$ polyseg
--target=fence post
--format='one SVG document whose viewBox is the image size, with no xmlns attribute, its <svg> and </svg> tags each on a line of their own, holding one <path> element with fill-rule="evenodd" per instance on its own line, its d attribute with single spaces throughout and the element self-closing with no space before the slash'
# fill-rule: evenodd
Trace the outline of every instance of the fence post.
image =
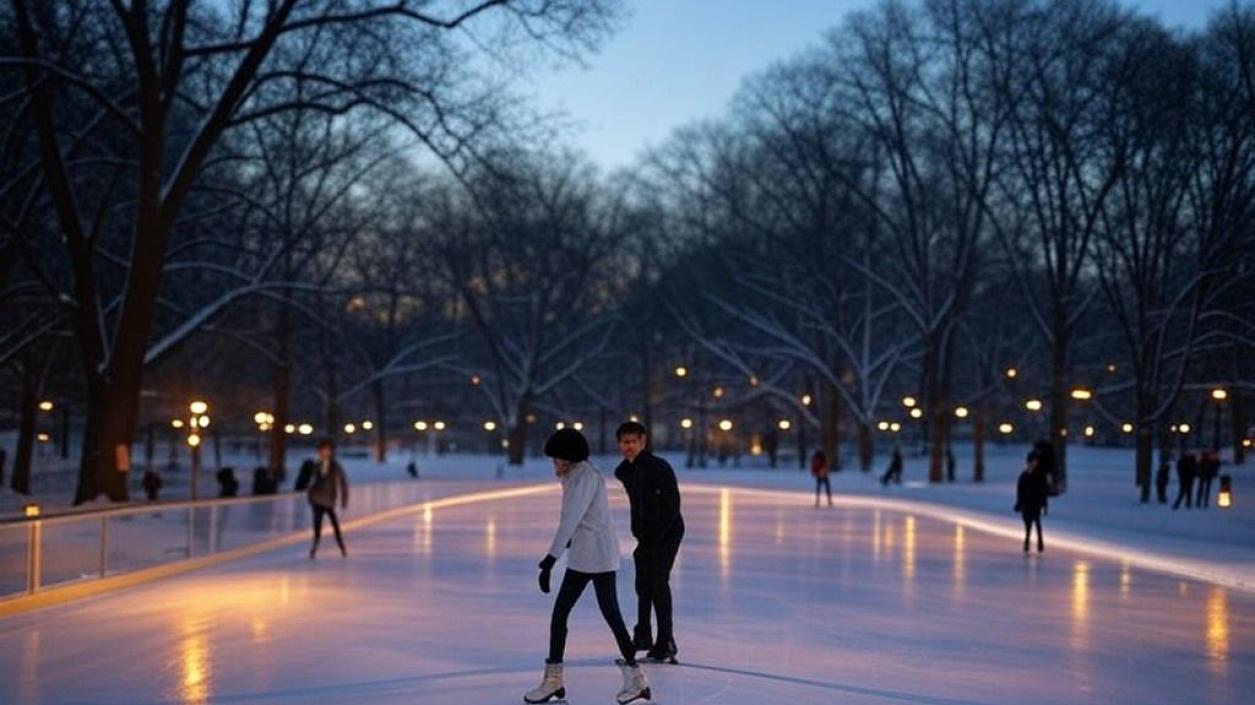
<svg viewBox="0 0 1255 705">
<path fill-rule="evenodd" d="M 99 573 L 101 577 L 105 577 L 107 573 L 108 567 L 109 534 L 109 523 L 108 516 L 106 515 L 101 517 L 101 535 L 99 565 Z"/>
</svg>

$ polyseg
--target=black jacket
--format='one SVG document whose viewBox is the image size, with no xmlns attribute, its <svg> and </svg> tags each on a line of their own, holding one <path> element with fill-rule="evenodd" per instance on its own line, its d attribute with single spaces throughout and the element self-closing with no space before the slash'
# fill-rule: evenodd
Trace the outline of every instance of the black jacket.
<svg viewBox="0 0 1255 705">
<path fill-rule="evenodd" d="M 1027 515 L 1037 515 L 1048 506 L 1049 490 L 1045 474 L 1039 470 L 1033 474 L 1027 471 L 1022 472 L 1017 483 L 1017 493 L 1015 510 Z"/>
<path fill-rule="evenodd" d="M 639 542 L 650 544 L 679 540 L 684 533 L 684 524 L 681 514 L 681 500 L 674 471 L 666 461 L 644 450 L 633 463 L 625 460 L 615 469 L 615 477 L 621 481 L 629 498 L 631 510 L 631 532 Z"/>
<path fill-rule="evenodd" d="M 307 497 L 310 504 L 330 508 L 334 508 L 338 498 L 342 506 L 347 505 L 348 497 L 348 486 L 346 477 L 342 467 L 335 459 L 329 462 L 327 474 L 323 474 L 321 470 L 321 463 L 315 463 L 312 481 L 307 492 Z"/>
</svg>

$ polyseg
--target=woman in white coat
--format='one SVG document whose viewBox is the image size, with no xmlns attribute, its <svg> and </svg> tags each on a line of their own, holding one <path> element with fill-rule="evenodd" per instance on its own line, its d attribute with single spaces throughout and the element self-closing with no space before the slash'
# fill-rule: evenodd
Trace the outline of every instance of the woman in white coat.
<svg viewBox="0 0 1255 705">
<path fill-rule="evenodd" d="M 551 571 L 559 556 L 569 547 L 568 563 L 554 606 L 551 620 L 549 654 L 541 684 L 523 696 L 526 703 L 542 703 L 566 697 L 562 670 L 569 614 L 588 584 L 593 584 L 600 611 L 615 637 L 622 659 L 616 661 L 622 671 L 623 685 L 616 698 L 620 704 L 649 699 L 651 695 L 649 684 L 635 660 L 635 650 L 618 605 L 616 579 L 620 558 L 618 542 L 610 516 L 604 476 L 588 459 L 589 451 L 586 439 L 575 429 L 561 429 L 548 439 L 543 452 L 552 459 L 556 474 L 562 485 L 562 510 L 558 529 L 547 554 L 540 563 L 539 586 L 543 592 L 549 593 Z"/>
</svg>

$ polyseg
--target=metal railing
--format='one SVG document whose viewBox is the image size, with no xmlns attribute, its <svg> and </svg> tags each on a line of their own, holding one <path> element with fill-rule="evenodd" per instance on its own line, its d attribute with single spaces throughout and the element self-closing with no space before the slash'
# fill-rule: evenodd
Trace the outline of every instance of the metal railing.
<svg viewBox="0 0 1255 705">
<path fill-rule="evenodd" d="M 9 521 L 0 524 L 0 598 L 34 593 L 49 587 L 110 576 L 233 549 L 309 528 L 310 514 L 304 492 L 289 492 L 269 496 L 175 501 Z M 361 516 L 439 497 L 442 493 L 439 482 L 399 481 L 355 484 L 346 518 Z"/>
</svg>

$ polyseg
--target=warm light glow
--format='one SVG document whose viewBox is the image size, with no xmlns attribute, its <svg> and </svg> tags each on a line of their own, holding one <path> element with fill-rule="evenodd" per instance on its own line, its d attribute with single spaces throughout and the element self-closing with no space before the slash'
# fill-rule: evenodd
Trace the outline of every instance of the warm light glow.
<svg viewBox="0 0 1255 705">
<path fill-rule="evenodd" d="M 686 429 L 691 429 L 693 426 L 693 420 L 690 418 L 685 418 L 680 421 L 681 428 Z"/>
<path fill-rule="evenodd" d="M 901 401 L 904 406 L 910 408 L 916 406 L 917 400 L 912 396 L 904 396 Z"/>
<path fill-rule="evenodd" d="M 722 398 L 724 394 L 724 389 L 721 387 L 716 387 L 713 391 L 713 396 L 716 398 Z"/>
<path fill-rule="evenodd" d="M 675 376 L 679 377 L 683 377 L 687 376 L 688 372 L 687 368 L 683 366 L 677 366 L 674 370 Z"/>
<path fill-rule="evenodd" d="M 955 408 L 955 416 L 960 419 L 967 418 L 969 413 L 968 407 L 960 406 Z"/>
<path fill-rule="evenodd" d="M 205 415 L 201 415 L 198 420 L 198 424 L 200 428 L 208 428 L 211 420 L 209 416 Z"/>
<path fill-rule="evenodd" d="M 1116 372 L 1117 368 L 1115 364 L 1108 364 L 1106 369 L 1108 373 L 1112 373 Z"/>
<path fill-rule="evenodd" d="M 1228 397 L 1228 393 L 1226 389 L 1221 388 L 1217 388 L 1212 390 L 1211 395 L 1212 399 L 1218 401 L 1225 401 Z"/>
<path fill-rule="evenodd" d="M 41 432 L 37 434 L 37 440 L 42 443 L 46 443 L 50 441 L 50 435 L 45 432 Z"/>
<path fill-rule="evenodd" d="M 901 429 L 901 424 L 897 422 L 890 423 L 889 429 L 891 432 L 898 433 Z"/>
<path fill-rule="evenodd" d="M 777 424 L 778 428 L 783 431 L 788 431 L 791 427 L 791 421 L 788 419 L 780 419 Z"/>
<path fill-rule="evenodd" d="M 1251 448 L 1254 443 L 1251 438 L 1244 438 L 1242 441 L 1242 446 L 1245 448 Z"/>
<path fill-rule="evenodd" d="M 259 425 L 259 430 L 264 432 L 271 430 L 272 427 L 270 423 L 263 423 Z"/>
<path fill-rule="evenodd" d="M 291 434 L 296 432 L 296 425 L 289 423 L 284 426 L 284 430 L 286 434 Z"/>
<path fill-rule="evenodd" d="M 39 402 L 38 408 L 42 411 L 47 412 L 53 410 L 54 406 L 53 401 L 46 401 Z"/>
<path fill-rule="evenodd" d="M 577 431 L 582 431 L 585 425 L 581 422 L 576 422 L 574 423 L 573 424 L 573 429 Z"/>
<path fill-rule="evenodd" d="M 733 426 L 733 422 L 728 419 L 724 419 L 719 422 L 718 427 L 723 431 L 727 432 L 732 430 Z"/>
<path fill-rule="evenodd" d="M 752 375 L 749 378 L 749 382 L 750 386 L 757 387 L 760 383 L 759 379 L 756 376 Z"/>
<path fill-rule="evenodd" d="M 801 401 L 804 406 L 808 406 L 812 404 L 813 400 L 812 396 L 809 394 L 805 394 L 801 397 Z"/>
<path fill-rule="evenodd" d="M 999 425 L 998 429 L 1000 433 L 1007 434 L 1011 434 L 1014 430 L 1013 424 L 1004 422 Z"/>
<path fill-rule="evenodd" d="M 1217 505 L 1221 508 L 1232 508 L 1232 494 L 1231 490 L 1222 490 L 1218 493 L 1217 500 Z"/>
<path fill-rule="evenodd" d="M 1230 617 L 1227 602 L 1227 590 L 1213 585 L 1206 601 L 1206 640 L 1209 665 L 1213 671 L 1223 673 L 1227 670 L 1230 648 Z"/>
<path fill-rule="evenodd" d="M 555 429 L 557 430 L 561 430 L 565 428 L 566 424 L 560 421 L 555 423 Z"/>
<path fill-rule="evenodd" d="M 1018 371 L 1012 367 L 1005 370 L 1005 376 L 1012 379 L 1018 377 Z"/>
<path fill-rule="evenodd" d="M 490 432 L 494 431 L 496 429 L 497 425 L 495 421 L 489 420 L 484 422 L 483 427 L 485 431 Z"/>
<path fill-rule="evenodd" d="M 267 423 L 268 413 L 260 411 L 254 415 L 253 419 L 255 423 L 259 425 Z"/>
<path fill-rule="evenodd" d="M 1029 411 L 1034 411 L 1032 412 L 1040 411 L 1043 407 L 1043 402 L 1038 399 L 1030 399 L 1025 402 L 1025 408 Z"/>
<path fill-rule="evenodd" d="M 915 407 L 910 410 L 909 414 L 912 418 L 917 419 L 921 418 L 923 415 L 922 409 Z"/>
<path fill-rule="evenodd" d="M 720 499 L 718 523 L 718 551 L 721 577 L 725 582 L 730 577 L 732 542 L 733 508 L 731 491 L 724 487 L 720 493 Z"/>
<path fill-rule="evenodd" d="M 194 448 L 198 447 L 201 443 L 201 437 L 197 433 L 193 433 L 188 436 L 187 441 L 188 445 Z"/>
<path fill-rule="evenodd" d="M 366 421 L 361 422 L 361 428 L 364 430 L 369 431 L 373 429 L 373 422 L 369 420 L 364 420 Z"/>
<path fill-rule="evenodd" d="M 39 504 L 35 503 L 30 503 L 23 506 L 23 515 L 27 518 L 34 518 L 40 516 L 41 508 Z"/>
<path fill-rule="evenodd" d="M 758 438 L 754 438 L 751 445 L 750 452 L 751 456 L 761 456 L 763 452 L 763 448 L 761 442 Z"/>
<path fill-rule="evenodd" d="M 889 429 L 890 425 L 889 421 L 880 421 L 877 425 L 878 430 L 885 431 Z"/>
<path fill-rule="evenodd" d="M 1092 390 L 1081 388 L 1072 389 L 1071 395 L 1071 399 L 1083 401 L 1092 399 L 1093 395 Z"/>
<path fill-rule="evenodd" d="M 443 421 L 436 421 L 433 426 L 436 431 L 442 431 L 447 428 L 447 424 Z"/>
<path fill-rule="evenodd" d="M 205 414 L 208 410 L 208 404 L 203 401 L 193 401 L 189 406 L 191 413 L 198 416 Z"/>
<path fill-rule="evenodd" d="M 306 423 L 304 423 L 299 425 L 297 429 L 300 434 L 308 436 L 312 434 L 314 430 L 313 425 Z"/>
<path fill-rule="evenodd" d="M 482 381 L 479 375 L 473 375 L 470 379 L 470 383 L 474 386 L 480 385 Z"/>
<path fill-rule="evenodd" d="M 171 426 L 176 429 L 180 429 L 184 427 L 184 421 L 180 419 L 173 419 L 171 422 Z"/>
<path fill-rule="evenodd" d="M 1134 429 L 1134 424 L 1125 422 L 1127 423 L 1122 424 L 1121 428 L 1123 432 L 1127 434 L 1132 433 Z"/>
<path fill-rule="evenodd" d="M 416 431 L 426 431 L 428 428 L 428 422 L 420 420 L 414 423 L 414 427 Z"/>
<path fill-rule="evenodd" d="M 344 424 L 344 432 L 347 434 L 351 434 L 355 433 L 356 429 L 355 425 L 351 423 Z"/>
<path fill-rule="evenodd" d="M 1091 425 L 1087 425 L 1084 429 L 1084 435 L 1088 438 L 1093 437 L 1095 433 L 1095 428 Z"/>
<path fill-rule="evenodd" d="M 1191 429 L 1191 425 L 1187 423 L 1183 423 L 1178 426 L 1178 431 L 1182 434 L 1186 434 L 1190 433 Z"/>
</svg>

